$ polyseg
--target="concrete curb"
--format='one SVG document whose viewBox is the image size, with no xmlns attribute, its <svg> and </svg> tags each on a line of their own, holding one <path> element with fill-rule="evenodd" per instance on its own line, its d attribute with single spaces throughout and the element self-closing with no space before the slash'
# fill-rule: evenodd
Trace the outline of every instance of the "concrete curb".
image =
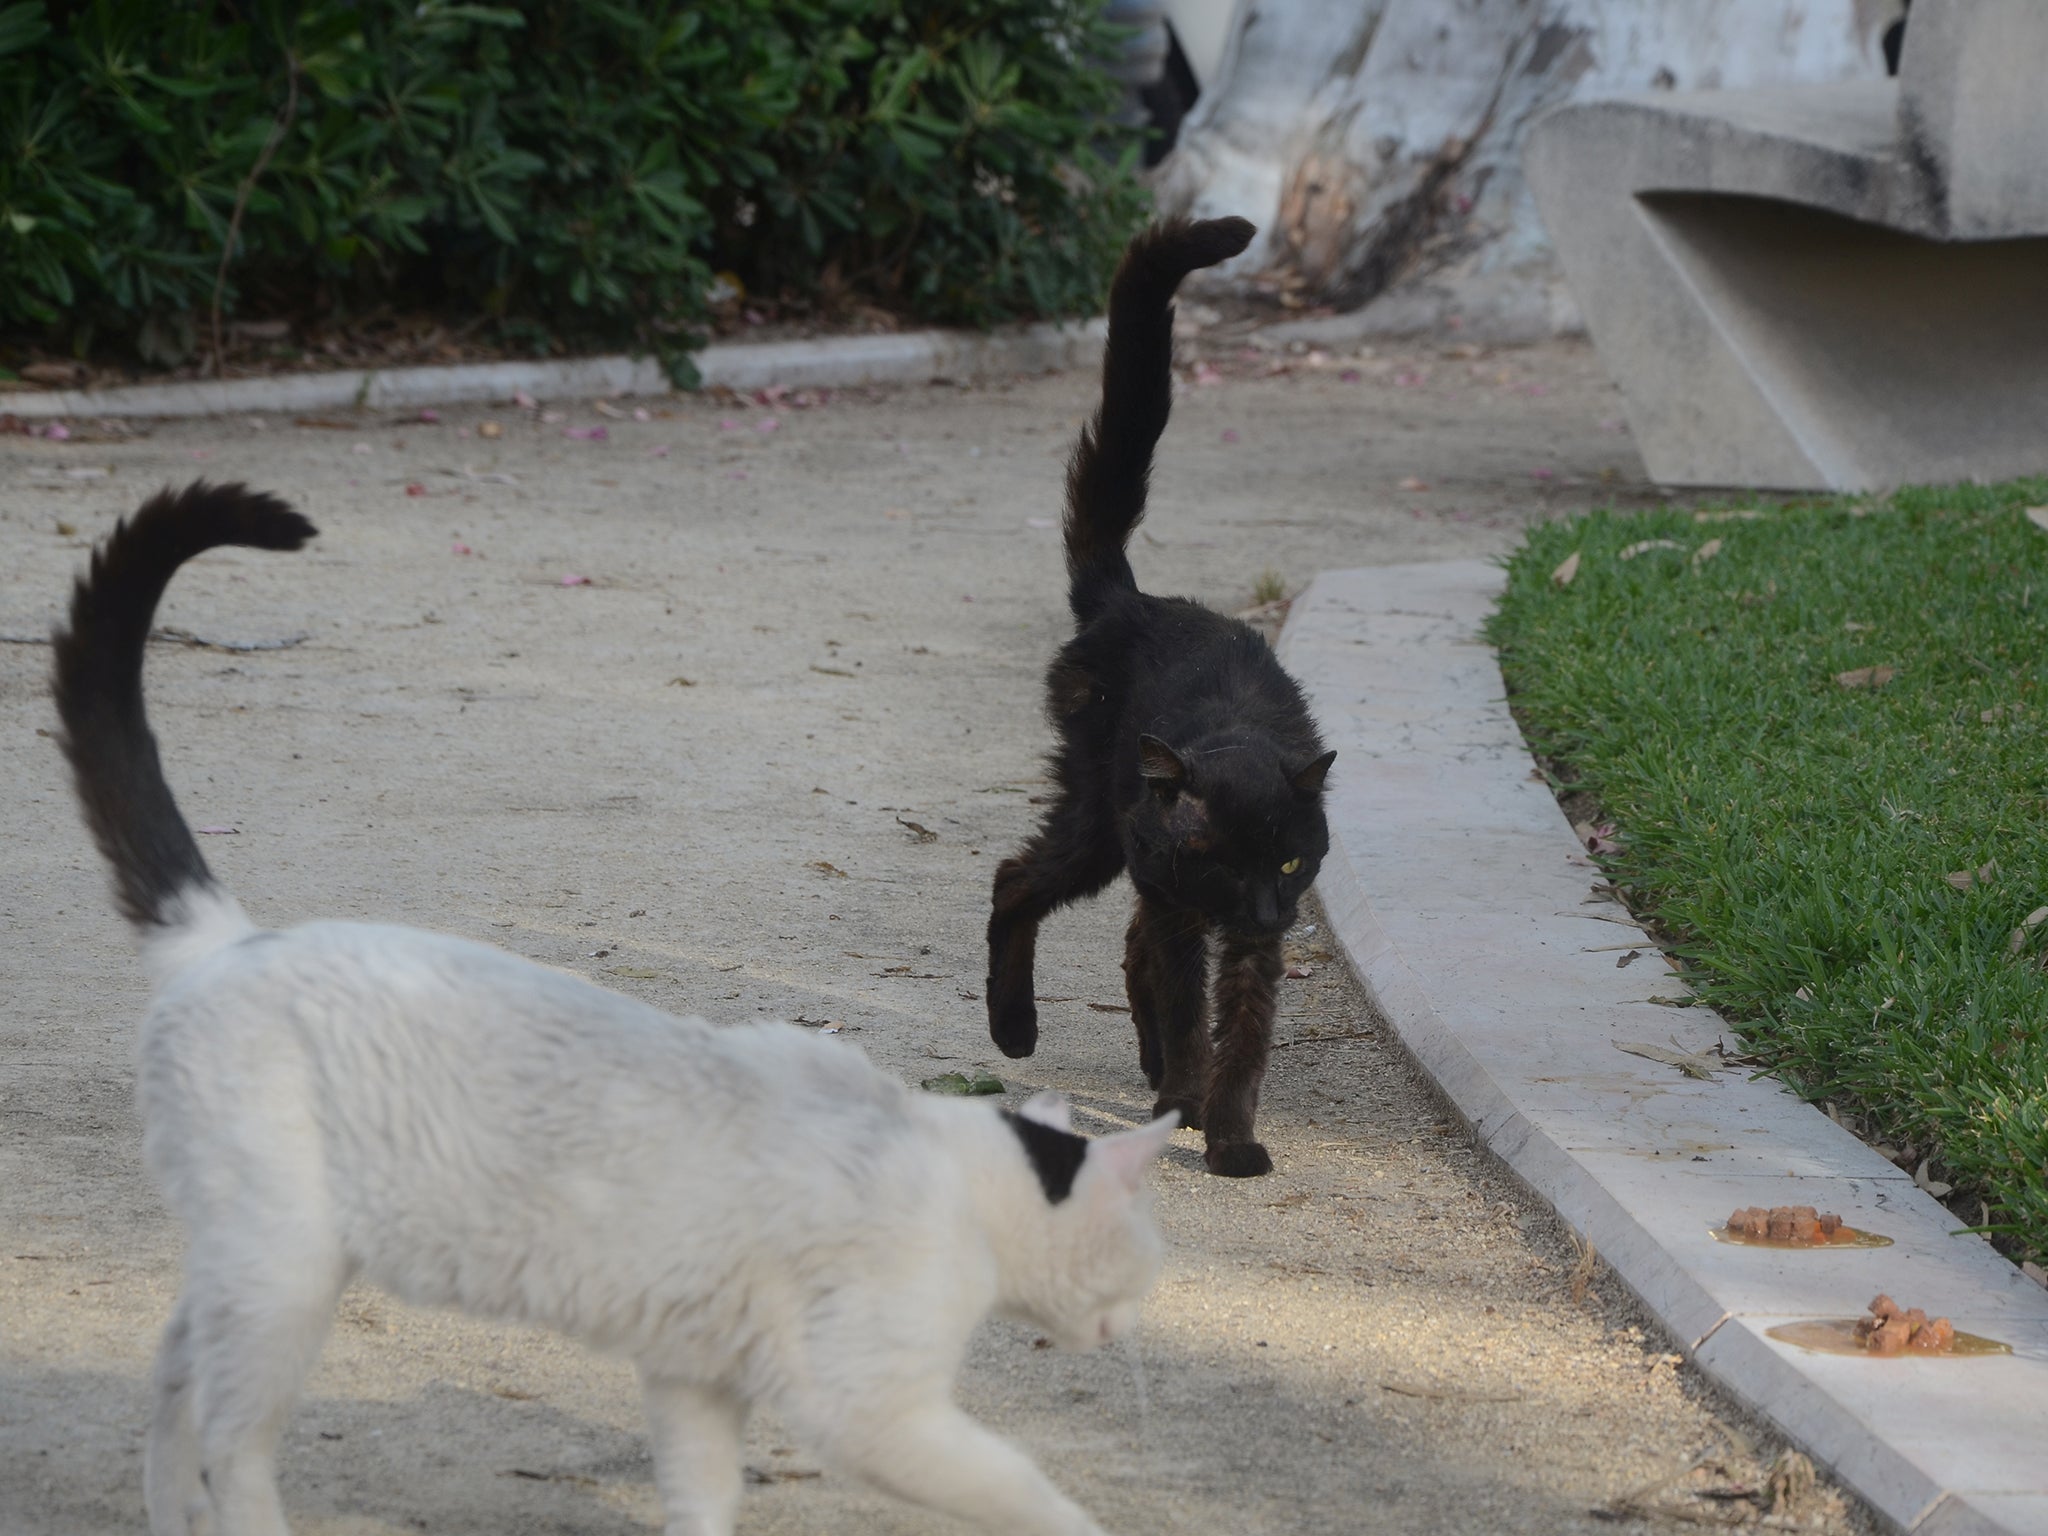
<svg viewBox="0 0 2048 1536">
<path fill-rule="evenodd" d="M 369 408 L 381 410 L 504 400 L 521 390 L 539 399 L 584 395 L 666 395 L 672 387 L 654 359 L 607 356 L 570 360 L 294 374 L 216 382 L 187 382 L 81 391 L 0 392 L 0 413 L 38 420 L 78 417 L 170 417 Z M 705 385 L 749 391 L 776 383 L 794 388 L 842 387 L 866 383 L 923 383 L 935 379 L 977 381 L 1010 375 L 1097 365 L 1107 329 L 1100 319 L 1066 325 L 1044 324 L 980 333 L 936 330 L 798 341 L 713 344 L 695 357 Z"/>
<path fill-rule="evenodd" d="M 1683 992 L 1644 935 L 1641 960 L 1622 970 L 1609 950 L 1641 934 L 1622 909 L 1590 898 L 1596 874 L 1532 764 L 1507 707 L 1499 671 L 1479 632 L 1503 578 L 1484 561 L 1322 573 L 1294 605 L 1279 647 L 1339 753 L 1330 795 L 1332 846 L 1318 885 L 1336 937 L 1402 1040 L 1487 1144 L 1574 1226 L 1682 1344 L 1694 1364 L 1823 1462 L 1884 1517 L 1917 1536 L 2048 1536 L 2048 1297 L 1976 1236 L 1951 1236 L 1956 1220 L 1900 1170 L 1777 1084 L 1727 1070 L 1704 1082 L 1616 1047 L 1641 1042 L 1707 1052 L 1726 1031 L 1711 1011 L 1651 1003 Z M 2011 1357 L 1886 1361 L 1813 1354 L 1768 1338 L 1767 1328 L 1801 1318 L 1856 1316 L 1880 1290 L 2013 1345 Z M 1718 1244 L 1709 1234 L 1738 1205 L 1812 1204 L 1895 1239 L 1892 1248 L 1791 1252 Z"/>
</svg>

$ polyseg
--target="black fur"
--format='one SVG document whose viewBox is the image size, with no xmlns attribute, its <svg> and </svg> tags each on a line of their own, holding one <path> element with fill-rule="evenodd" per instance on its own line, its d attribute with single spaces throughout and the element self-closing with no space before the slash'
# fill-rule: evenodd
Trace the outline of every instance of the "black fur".
<svg viewBox="0 0 2048 1536">
<path fill-rule="evenodd" d="M 1057 1205 L 1068 1197 L 1086 1154 L 1088 1139 L 1080 1135 L 1049 1126 L 1025 1116 L 1005 1112 L 1004 1117 L 1018 1137 L 1050 1204 Z"/>
<path fill-rule="evenodd" d="M 53 694 L 63 728 L 59 742 L 69 761 L 86 822 L 113 871 L 118 906 L 131 923 L 143 928 L 168 922 L 167 907 L 180 891 L 213 883 L 210 873 L 166 783 L 144 709 L 141 680 L 144 649 L 158 604 L 171 577 L 183 562 L 222 544 L 294 551 L 317 531 L 283 501 L 238 484 L 215 486 L 200 481 L 177 493 L 167 489 L 148 501 L 98 548 L 74 590 L 68 624 L 55 630 Z"/>
<path fill-rule="evenodd" d="M 1270 1040 L 1281 938 L 1328 847 L 1321 788 L 1330 761 L 1299 689 L 1255 630 L 1189 601 L 1139 593 L 1124 548 L 1143 513 L 1154 447 L 1171 409 L 1172 296 L 1182 276 L 1243 250 L 1254 230 L 1240 219 L 1160 224 L 1132 244 L 1114 281 L 1101 408 L 1081 436 L 1068 476 L 1066 547 L 1076 631 L 1048 672 L 1048 711 L 1058 739 L 1051 765 L 1058 793 L 1037 832 L 994 876 L 987 1000 L 992 1040 L 1010 1057 L 1031 1055 L 1038 1037 L 1033 978 L 1037 926 L 1055 908 L 1098 891 L 1127 869 L 1139 894 L 1124 965 L 1143 1071 L 1167 1109 L 1206 1131 L 1208 1167 L 1219 1174 L 1262 1174 L 1271 1162 L 1251 1133 Z M 1219 951 L 1211 1041 L 1206 975 L 1212 938 Z"/>
<path fill-rule="evenodd" d="M 1065 534 L 1071 605 L 1076 620 L 1084 625 L 1100 612 L 1112 590 L 1137 591 L 1124 547 L 1144 513 L 1154 446 L 1166 425 L 1171 407 L 1173 295 L 1186 274 L 1241 253 L 1256 231 L 1248 221 L 1232 218 L 1196 223 L 1177 220 L 1157 225 L 1132 243 L 1114 279 L 1109 304 L 1109 336 L 1104 358 L 1102 404 L 1082 433 L 1068 471 Z"/>
</svg>

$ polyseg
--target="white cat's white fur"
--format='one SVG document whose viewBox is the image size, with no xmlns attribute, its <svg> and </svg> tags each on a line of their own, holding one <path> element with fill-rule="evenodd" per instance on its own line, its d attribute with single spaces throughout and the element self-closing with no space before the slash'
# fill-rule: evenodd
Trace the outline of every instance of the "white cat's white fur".
<svg viewBox="0 0 2048 1536">
<path fill-rule="evenodd" d="M 140 1034 L 138 1081 L 148 1162 L 188 1235 L 185 1283 L 159 1351 L 144 1478 L 155 1536 L 284 1536 L 275 1447 L 344 1285 L 358 1274 L 409 1301 L 551 1326 L 638 1365 L 670 1536 L 726 1536 L 737 1517 L 743 1415 L 763 1404 L 835 1463 L 901 1496 L 1019 1536 L 1089 1536 L 1099 1528 L 1021 1453 L 957 1410 L 950 1393 L 970 1332 L 992 1311 L 1025 1320 L 1082 1349 L 1127 1329 L 1161 1262 L 1144 1179 L 1172 1121 L 1082 1144 L 1008 1122 L 990 1106 L 911 1093 L 849 1045 L 778 1023 L 725 1028 L 670 1015 L 493 948 L 413 929 L 338 923 L 262 932 L 213 878 L 163 779 L 140 690 L 145 642 L 164 586 L 183 562 L 221 544 L 295 550 L 316 530 L 276 497 L 204 482 L 153 497 L 99 547 L 53 640 L 53 691 L 81 804 L 157 988 Z M 1063 1104 L 1041 1097 L 1024 1113 L 1068 1132 Z"/>
<path fill-rule="evenodd" d="M 970 1333 L 991 1312 L 1026 1320 L 1069 1347 L 1090 1348 L 1129 1327 L 1162 1259 L 1144 1179 L 1173 1122 L 1091 1141 L 1068 1197 L 1051 1203 L 1016 1134 L 988 1105 L 909 1092 L 851 1046 L 778 1022 L 725 1027 L 673 1016 L 493 948 L 413 929 L 336 922 L 262 932 L 223 891 L 185 890 L 170 923 L 145 936 L 145 956 L 161 987 L 141 1031 L 139 1083 L 149 1165 L 189 1235 L 186 1281 L 160 1352 L 147 1458 L 148 1512 L 156 1536 L 275 1536 L 285 1530 L 273 1460 L 280 1431 L 346 1282 L 359 1274 L 405 1300 L 546 1325 L 634 1361 L 641 1377 L 670 1536 L 720 1536 L 733 1530 L 741 1489 L 740 1434 L 747 1408 L 765 1404 L 831 1462 L 903 1497 L 1003 1531 L 1082 1536 L 1099 1528 L 1020 1452 L 954 1407 L 950 1391 Z M 1065 1105 L 1043 1095 L 1026 1112 L 1064 1130 Z"/>
</svg>

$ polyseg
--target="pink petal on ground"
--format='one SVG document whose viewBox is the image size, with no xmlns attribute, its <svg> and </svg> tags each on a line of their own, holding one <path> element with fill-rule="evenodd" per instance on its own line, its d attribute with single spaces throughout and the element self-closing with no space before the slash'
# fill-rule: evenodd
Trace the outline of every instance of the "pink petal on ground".
<svg viewBox="0 0 2048 1536">
<path fill-rule="evenodd" d="M 732 418 L 721 418 L 717 428 L 721 431 L 737 431 L 742 430 L 742 423 Z"/>
<path fill-rule="evenodd" d="M 743 318 L 746 323 L 753 326 L 757 326 L 765 323 L 767 317 L 761 311 L 749 308 L 743 311 Z"/>
<path fill-rule="evenodd" d="M 557 410 L 541 410 L 539 420 L 545 424 L 557 424 L 565 419 L 564 413 Z"/>
<path fill-rule="evenodd" d="M 608 441 L 608 429 L 600 425 L 589 427 L 570 427 L 565 429 L 563 434 L 566 438 L 583 441 Z"/>
<path fill-rule="evenodd" d="M 68 440 L 72 435 L 70 429 L 62 421 L 52 421 L 43 429 L 41 435 L 50 440 L 61 441 Z"/>
<path fill-rule="evenodd" d="M 1532 477 L 1540 481 L 1548 481 L 1556 478 L 1556 470 L 1546 467 L 1539 467 L 1531 471 Z"/>
<path fill-rule="evenodd" d="M 650 450 L 650 456 L 657 458 L 666 458 L 670 456 L 672 445 L 664 444 L 657 446 Z"/>
<path fill-rule="evenodd" d="M 1221 441 L 1225 443 L 1236 443 L 1240 441 L 1240 435 L 1235 428 L 1224 428 L 1221 433 Z"/>
<path fill-rule="evenodd" d="M 577 574 L 564 574 L 560 580 L 560 585 L 564 587 L 577 587 L 591 585 L 591 577 Z"/>
<path fill-rule="evenodd" d="M 451 544 L 451 554 L 458 556 L 468 556 L 474 553 L 473 549 L 465 543 L 457 541 Z"/>
<path fill-rule="evenodd" d="M 634 420 L 641 422 L 648 422 L 653 419 L 651 413 L 644 408 L 635 408 L 632 414 Z"/>
<path fill-rule="evenodd" d="M 756 390 L 753 395 L 755 402 L 763 406 L 772 406 L 780 403 L 788 393 L 787 385 L 769 385 Z"/>
<path fill-rule="evenodd" d="M 756 433 L 771 433 L 779 429 L 780 423 L 779 419 L 774 417 L 767 417 L 758 421 L 755 425 Z"/>
<path fill-rule="evenodd" d="M 516 389 L 512 397 L 512 402 L 518 407 L 530 410 L 538 409 L 538 403 L 533 396 L 523 389 Z"/>
<path fill-rule="evenodd" d="M 422 408 L 418 414 L 418 420 L 425 424 L 438 424 L 441 419 L 439 412 L 432 408 Z"/>
<path fill-rule="evenodd" d="M 1403 371 L 1395 375 L 1394 381 L 1397 386 L 1404 387 L 1413 387 L 1418 386 L 1426 382 L 1425 375 L 1414 371 Z"/>
<path fill-rule="evenodd" d="M 1211 364 L 1206 361 L 1198 361 L 1192 372 L 1192 381 L 1199 386 L 1213 385 L 1222 381 L 1223 375 Z"/>
<path fill-rule="evenodd" d="M 364 442 L 359 442 L 352 445 L 351 452 L 358 455 L 369 455 L 374 451 L 371 444 Z"/>
<path fill-rule="evenodd" d="M 412 482 L 405 485 L 404 492 L 407 497 L 423 497 L 429 494 L 423 483 Z"/>
<path fill-rule="evenodd" d="M 1354 368 L 1344 368 L 1338 375 L 1340 381 L 1349 384 L 1355 384 L 1361 382 L 1363 377 L 1361 370 Z"/>
</svg>

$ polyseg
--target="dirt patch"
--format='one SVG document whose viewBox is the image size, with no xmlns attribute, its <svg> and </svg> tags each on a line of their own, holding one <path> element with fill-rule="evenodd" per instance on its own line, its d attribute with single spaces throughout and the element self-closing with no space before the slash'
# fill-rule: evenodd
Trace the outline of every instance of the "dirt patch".
<svg viewBox="0 0 2048 1536">
<path fill-rule="evenodd" d="M 988 1043 L 980 998 L 988 880 L 1043 798 L 1040 671 L 1066 626 L 1056 526 L 1061 468 L 1093 383 L 1067 376 L 996 388 L 852 392 L 799 414 L 681 399 L 638 421 L 559 401 L 560 421 L 509 408 L 447 411 L 438 425 L 356 418 L 341 430 L 252 421 L 164 423 L 132 443 L 0 439 L 1 633 L 45 635 L 89 542 L 157 485 L 203 473 L 285 491 L 323 528 L 305 556 L 210 555 L 172 588 L 163 623 L 231 643 L 309 636 L 281 650 L 153 646 L 148 687 L 170 776 L 216 867 L 260 922 L 339 916 L 410 921 L 490 941 L 672 1008 L 732 1021 L 770 1014 L 841 1029 L 905 1081 L 992 1069 L 1011 1093 L 1063 1089 L 1088 1129 L 1134 1122 L 1147 1108 L 1117 969 L 1127 899 L 1118 891 L 1050 922 L 1041 946 L 1043 1044 L 1028 1062 L 1004 1062 Z M 1025 1444 L 1111 1531 L 1576 1533 L 1665 1527 L 1664 1505 L 1713 1514 L 1770 1509 L 1775 1446 L 1712 1397 L 1600 1266 L 1479 1150 L 1403 1058 L 1313 918 L 1294 934 L 1262 1130 L 1279 1166 L 1263 1181 L 1213 1180 L 1184 1133 L 1157 1181 L 1174 1258 L 1131 1347 L 1065 1357 L 1004 1326 L 980 1337 L 962 1385 L 970 1409 Z M 0 1472 L 13 1536 L 134 1528 L 150 1354 L 176 1286 L 178 1239 L 140 1170 L 129 1055 L 144 987 L 46 737 L 45 647 L 0 645 L 10 981 L 0 996 Z M 1613 493 L 1648 498 L 1609 387 L 1582 347 L 1517 353 L 1514 376 L 1545 393 L 1469 377 L 1406 385 L 1311 371 L 1192 387 L 1180 403 L 1133 559 L 1146 586 L 1241 609 L 1268 568 L 1295 589 L 1320 567 L 1500 552 L 1524 521 Z M 413 1309 L 352 1291 L 284 1446 L 285 1498 L 302 1533 L 638 1531 L 657 1519 L 630 1373 L 554 1338 Z M 856 1488 L 763 1421 L 749 1435 L 744 1532 L 951 1530 Z M 1854 1529 L 1835 1495 L 1800 1484 L 1802 1529 Z"/>
</svg>

